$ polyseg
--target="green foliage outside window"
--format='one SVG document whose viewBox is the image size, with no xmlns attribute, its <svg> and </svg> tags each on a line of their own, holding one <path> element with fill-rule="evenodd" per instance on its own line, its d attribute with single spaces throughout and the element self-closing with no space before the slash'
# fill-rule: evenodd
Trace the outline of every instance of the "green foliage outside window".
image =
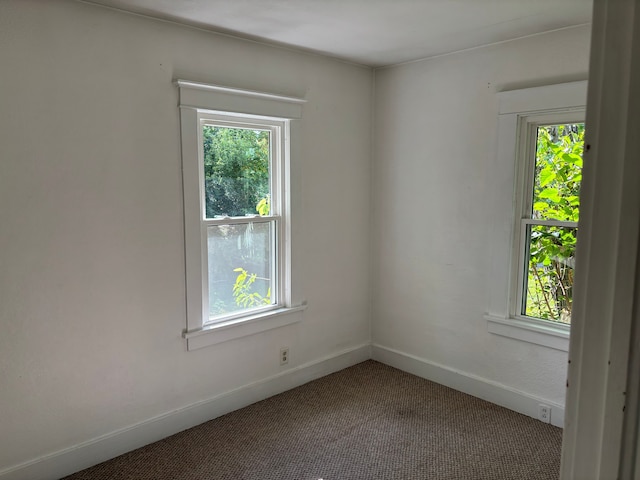
<svg viewBox="0 0 640 480">
<path fill-rule="evenodd" d="M 203 133 L 206 214 L 208 219 L 219 215 L 230 216 L 240 216 L 256 214 L 256 204 L 269 195 L 269 132 L 265 131 L 204 125 Z"/>
<path fill-rule="evenodd" d="M 267 290 L 266 295 L 262 295 L 258 292 L 254 291 L 253 285 L 258 278 L 257 274 L 248 272 L 242 268 L 237 268 L 233 271 L 239 273 L 233 286 L 233 295 L 237 305 L 246 308 L 269 305 L 271 304 L 271 291 L 270 286 Z M 270 279 L 262 279 L 267 281 Z"/>
</svg>

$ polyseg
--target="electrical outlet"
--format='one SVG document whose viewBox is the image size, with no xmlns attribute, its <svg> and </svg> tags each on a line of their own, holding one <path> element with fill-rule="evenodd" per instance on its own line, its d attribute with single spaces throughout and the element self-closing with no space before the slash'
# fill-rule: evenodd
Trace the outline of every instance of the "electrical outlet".
<svg viewBox="0 0 640 480">
<path fill-rule="evenodd" d="M 289 348 L 287 347 L 282 347 L 280 351 L 280 365 L 284 365 L 288 363 L 289 361 Z"/>
<path fill-rule="evenodd" d="M 551 417 L 551 407 L 547 405 L 541 404 L 539 404 L 538 417 L 539 420 L 545 423 L 550 423 Z"/>
</svg>

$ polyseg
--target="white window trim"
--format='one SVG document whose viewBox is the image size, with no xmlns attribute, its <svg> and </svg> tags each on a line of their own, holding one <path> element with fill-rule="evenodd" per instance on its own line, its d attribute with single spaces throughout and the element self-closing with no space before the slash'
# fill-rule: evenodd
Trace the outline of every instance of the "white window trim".
<svg viewBox="0 0 640 480">
<path fill-rule="evenodd" d="M 292 287 L 295 272 L 293 267 L 291 241 L 291 198 L 290 157 L 292 151 L 297 151 L 295 139 L 290 132 L 296 129 L 296 121 L 301 119 L 303 99 L 180 80 L 177 80 L 180 96 L 182 158 L 184 199 L 186 308 L 187 320 L 183 336 L 186 340 L 188 351 L 276 328 L 300 321 L 306 304 Z M 278 257 L 280 272 L 280 304 L 263 309 L 250 311 L 245 315 L 227 318 L 215 323 L 208 323 L 208 309 L 204 308 L 206 258 L 203 258 L 202 211 L 202 193 L 199 186 L 201 161 L 200 142 L 201 119 L 206 118 L 216 119 L 216 115 L 241 117 L 244 121 L 250 118 L 258 123 L 262 120 L 276 121 L 280 126 L 283 161 L 282 170 L 277 173 L 283 195 L 281 199 L 281 223 Z"/>
<path fill-rule="evenodd" d="M 535 122 L 544 123 L 546 119 L 564 117 L 579 121 L 584 118 L 586 101 L 587 81 L 581 81 L 554 85 L 502 92 L 497 95 L 499 105 L 497 149 L 492 169 L 498 187 L 493 191 L 490 203 L 492 218 L 490 231 L 491 259 L 489 271 L 489 299 L 485 319 L 490 333 L 568 352 L 570 326 L 518 315 L 515 308 L 519 300 L 518 287 L 519 283 L 518 266 L 521 260 L 521 217 L 523 210 L 522 188 L 530 181 L 530 174 L 524 164 L 529 162 L 519 161 L 524 153 L 516 148 L 527 148 L 526 141 L 518 141 Z"/>
</svg>

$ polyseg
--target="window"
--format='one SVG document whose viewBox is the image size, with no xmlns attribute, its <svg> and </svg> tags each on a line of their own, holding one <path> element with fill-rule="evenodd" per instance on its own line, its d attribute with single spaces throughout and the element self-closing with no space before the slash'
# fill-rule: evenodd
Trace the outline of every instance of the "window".
<svg viewBox="0 0 640 480">
<path fill-rule="evenodd" d="M 519 160 L 524 170 L 520 185 L 522 212 L 515 230 L 517 238 L 514 244 L 519 246 L 519 259 L 515 275 L 518 279 L 514 310 L 515 315 L 569 324 L 571 319 L 573 275 L 579 213 L 579 195 L 582 176 L 582 157 L 584 141 L 584 123 L 547 123 L 550 121 L 575 118 L 578 113 L 568 115 L 555 114 L 522 118 L 522 133 L 520 138 L 524 143 Z"/>
<path fill-rule="evenodd" d="M 490 237 L 492 252 L 490 267 L 489 299 L 486 316 L 489 332 L 566 351 L 569 337 L 575 252 L 578 230 L 579 204 L 584 138 L 584 115 L 586 100 L 586 81 L 498 93 L 499 108 L 497 152 L 493 167 L 496 188 L 490 205 L 491 219 Z"/>
<path fill-rule="evenodd" d="M 203 298 L 208 316 L 204 323 L 213 323 L 282 305 L 282 288 L 279 282 L 286 270 L 280 263 L 281 228 L 284 221 L 281 209 L 281 183 L 283 133 L 286 128 L 286 122 L 271 120 L 261 121 L 199 113 L 201 156 L 199 164 L 199 186 L 203 194 L 201 217 L 201 230 L 208 240 L 203 245 L 202 255 L 207 258 L 206 283 L 207 296 Z"/>
<path fill-rule="evenodd" d="M 292 271 L 291 258 L 290 165 L 291 122 L 300 117 L 302 100 L 178 80 L 180 92 L 185 229 L 186 288 L 187 298 L 187 326 L 184 333 L 189 350 L 289 324 L 301 318 L 294 314 L 305 308 L 293 299 L 291 285 Z"/>
</svg>

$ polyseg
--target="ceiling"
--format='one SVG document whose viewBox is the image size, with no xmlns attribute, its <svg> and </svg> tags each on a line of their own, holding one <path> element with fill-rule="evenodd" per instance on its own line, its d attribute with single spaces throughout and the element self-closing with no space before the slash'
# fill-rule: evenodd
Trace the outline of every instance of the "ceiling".
<svg viewBox="0 0 640 480">
<path fill-rule="evenodd" d="M 267 43 L 298 48 L 374 67 L 395 64 L 558 29 L 589 23 L 591 19 L 592 0 L 84 0 L 86 1 L 149 16 L 178 22 Z"/>
</svg>

